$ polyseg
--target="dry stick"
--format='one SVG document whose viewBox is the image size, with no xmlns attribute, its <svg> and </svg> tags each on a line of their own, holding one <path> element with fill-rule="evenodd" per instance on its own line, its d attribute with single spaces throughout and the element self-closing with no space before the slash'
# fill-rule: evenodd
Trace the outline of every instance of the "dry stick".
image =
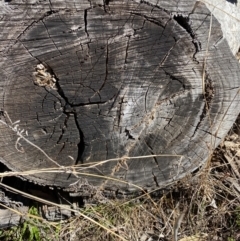
<svg viewBox="0 0 240 241">
<path fill-rule="evenodd" d="M 99 223 L 93 219 L 89 217 L 81 212 L 77 210 L 72 209 L 62 205 L 49 201 L 43 199 L 26 193 L 9 186 L 5 184 L 1 183 L 0 182 L 0 186 L 1 186 L 14 192 L 16 192 L 26 197 L 40 202 L 43 203 L 61 208 L 72 212 L 77 213 L 84 218 L 100 227 L 104 229 L 113 235 L 119 238 L 124 241 L 128 241 L 126 239 L 115 233 L 110 229 Z"/>
<path fill-rule="evenodd" d="M 174 223 L 173 236 L 173 241 L 178 241 L 177 235 L 178 237 L 178 231 L 182 222 L 183 218 L 185 214 L 185 212 L 182 212 L 176 219 Z"/>
<path fill-rule="evenodd" d="M 64 171 L 60 171 L 63 169 L 51 169 L 50 171 L 47 169 L 42 169 L 38 170 L 34 170 L 22 172 L 16 172 L 0 173 L 0 177 L 13 176 L 19 175 L 23 176 L 32 175 L 38 173 L 57 173 L 66 172 L 63 170 Z M 102 176 L 95 174 L 91 174 L 87 173 L 77 172 L 75 170 L 74 174 L 78 174 L 84 176 L 89 176 L 94 177 L 111 180 L 120 182 L 125 184 L 129 184 L 131 186 L 136 187 L 136 188 L 141 190 L 141 191 L 145 192 L 144 189 L 139 186 L 120 179 L 115 178 L 107 176 Z M 146 194 L 147 196 L 147 193 Z"/>
<path fill-rule="evenodd" d="M 157 209 L 158 209 L 157 205 L 156 204 L 152 199 L 150 196 L 151 193 L 157 190 L 161 189 L 161 187 L 150 192 L 146 192 L 143 188 L 137 185 L 130 183 L 129 183 L 126 181 L 111 177 L 106 176 L 102 176 L 95 174 L 84 173 L 78 172 L 74 172 L 75 176 L 77 174 L 84 176 L 89 176 L 111 180 L 119 182 L 130 185 L 131 186 L 135 187 L 143 192 L 144 194 L 127 202 L 125 203 L 127 203 L 136 199 L 146 196 L 150 197 L 149 198 Z M 0 174 L 0 177 L 10 176 L 18 174 L 17 175 L 25 176 L 24 175 L 24 174 L 27 175 L 39 173 L 43 172 L 44 171 L 35 170 L 31 170 L 33 171 L 23 172 L 16 172 L 4 173 Z M 44 172 L 55 173 L 53 172 L 59 173 L 59 171 L 57 168 L 55 171 L 51 170 L 52 171 L 47 171 L 47 169 L 45 169 Z M 66 171 L 61 171 L 64 172 Z M 172 183 L 174 183 L 173 181 Z"/>
</svg>

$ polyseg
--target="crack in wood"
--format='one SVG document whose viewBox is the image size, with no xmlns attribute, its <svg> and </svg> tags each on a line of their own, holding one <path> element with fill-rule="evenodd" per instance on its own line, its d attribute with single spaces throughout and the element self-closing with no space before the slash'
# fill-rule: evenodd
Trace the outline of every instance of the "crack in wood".
<svg viewBox="0 0 240 241">
<path fill-rule="evenodd" d="M 120 105 L 118 112 L 118 127 L 120 127 L 121 118 L 122 114 L 122 104 L 125 103 L 124 100 L 124 96 L 120 98 L 119 107 Z"/>
<path fill-rule="evenodd" d="M 184 81 L 183 81 L 176 77 L 172 74 L 168 72 L 163 68 L 162 68 L 166 75 L 170 77 L 170 79 L 174 81 L 178 81 L 182 86 L 185 91 L 186 87 Z"/>
<path fill-rule="evenodd" d="M 165 174 L 163 173 L 161 169 L 157 160 L 157 156 L 156 158 L 153 148 L 149 145 L 148 141 L 144 140 L 144 142 L 147 146 L 148 147 L 151 154 L 152 155 L 154 156 L 152 157 L 154 161 L 157 166 L 157 167 L 164 177 L 166 178 Z M 152 170 L 152 174 L 154 178 L 154 182 L 156 183 L 156 186 L 159 186 L 157 179 L 154 173 L 153 172 Z"/>
<path fill-rule="evenodd" d="M 87 27 L 87 13 L 88 15 L 87 11 L 92 8 L 87 8 L 89 9 L 85 9 L 84 12 L 84 18 L 85 28 L 85 32 L 88 37 L 89 37 L 89 35 Z"/>
<path fill-rule="evenodd" d="M 174 15 L 173 19 L 182 27 L 188 32 L 192 39 L 192 42 L 195 48 L 195 53 L 193 55 L 193 60 L 195 60 L 198 64 L 198 62 L 195 57 L 197 53 L 201 50 L 202 46 L 201 47 L 201 42 L 197 40 L 196 36 L 189 22 L 189 16 L 187 17 L 184 16 L 179 14 L 180 15 Z"/>
<path fill-rule="evenodd" d="M 149 85 L 145 94 L 145 106 L 144 104 L 145 109 L 145 113 L 147 113 L 147 97 L 149 90 L 150 86 Z"/>
<path fill-rule="evenodd" d="M 202 112 L 200 116 L 200 119 L 196 126 L 196 127 L 191 137 L 192 138 L 194 137 L 197 131 L 201 125 L 202 122 L 206 116 L 211 114 L 209 112 L 211 106 L 212 100 L 214 96 L 215 92 L 212 80 L 211 80 L 209 75 L 206 70 L 205 73 L 205 78 L 204 82 L 205 88 L 205 92 L 203 96 L 201 96 L 204 102 L 204 106 Z M 209 117 L 210 126 L 212 126 L 211 120 L 210 116 Z M 213 135 L 214 134 L 206 131 L 205 132 L 211 135 Z"/>
<path fill-rule="evenodd" d="M 125 132 L 127 137 L 129 138 L 127 139 L 134 140 L 136 139 L 131 135 L 130 130 L 129 130 L 125 128 Z"/>
<path fill-rule="evenodd" d="M 59 81 L 58 79 L 51 68 L 48 66 L 47 65 L 48 70 L 51 74 L 56 80 L 55 85 L 56 83 L 56 90 L 65 102 L 65 104 L 63 107 L 63 112 L 66 116 L 64 123 L 64 125 L 62 128 L 62 132 L 57 142 L 59 144 L 65 132 L 65 130 L 67 127 L 67 123 L 70 116 L 71 115 L 73 114 L 76 126 L 79 132 L 79 136 L 80 140 L 78 144 L 77 143 L 78 148 L 77 157 L 75 161 L 75 165 L 76 164 L 80 161 L 85 148 L 84 137 L 83 133 L 78 122 L 77 118 L 77 114 L 74 107 L 78 106 L 82 106 L 90 104 L 100 104 L 98 103 L 88 103 L 86 104 L 82 103 L 78 105 L 74 105 L 70 103 L 59 83 Z M 64 145 L 60 151 L 59 153 L 62 151 L 65 145 L 65 142 Z M 70 178 L 71 174 L 70 174 L 68 178 Z"/>
<path fill-rule="evenodd" d="M 159 185 L 156 175 L 152 172 L 153 179 L 157 187 L 159 187 Z"/>
<path fill-rule="evenodd" d="M 109 55 L 109 51 L 108 42 L 107 40 L 106 47 L 106 55 L 105 59 L 106 57 L 105 64 L 105 75 L 104 80 L 101 86 L 97 92 L 99 93 L 103 88 L 107 81 L 108 75 L 108 67 Z M 100 98 L 101 100 L 101 96 L 100 94 Z"/>
<path fill-rule="evenodd" d="M 79 131 L 80 141 L 78 144 L 78 152 L 76 160 L 75 165 L 80 161 L 82 164 L 83 162 L 83 160 L 81 159 L 84 152 L 85 146 L 84 138 L 84 134 L 82 130 L 81 129 L 81 128 L 77 119 L 77 114 L 75 111 L 74 116 L 75 123 Z"/>
<path fill-rule="evenodd" d="M 70 115 L 68 112 L 66 115 L 62 129 L 62 131 L 61 136 L 60 134 L 58 141 L 57 139 L 57 144 L 59 144 L 68 126 L 67 125 L 68 120 L 70 116 Z"/>
<path fill-rule="evenodd" d="M 127 62 L 128 50 L 131 36 L 130 35 L 126 37 L 128 38 L 128 39 L 126 47 L 125 55 L 124 64 L 128 63 Z"/>
<path fill-rule="evenodd" d="M 140 16 L 144 18 L 146 20 L 157 25 L 162 27 L 164 30 L 165 28 L 167 26 L 161 23 L 161 18 L 160 20 L 156 18 L 152 17 L 150 17 L 146 15 L 139 13 L 133 12 L 129 12 L 133 15 Z"/>
<path fill-rule="evenodd" d="M 110 3 L 109 5 L 110 1 L 113 1 L 111 0 L 103 0 L 103 6 L 105 13 L 109 13 L 110 11 Z"/>
</svg>

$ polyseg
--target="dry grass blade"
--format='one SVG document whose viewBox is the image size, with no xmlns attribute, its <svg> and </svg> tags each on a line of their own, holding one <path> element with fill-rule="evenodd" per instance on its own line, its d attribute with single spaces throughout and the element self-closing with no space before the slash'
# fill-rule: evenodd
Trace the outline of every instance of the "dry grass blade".
<svg viewBox="0 0 240 241">
<path fill-rule="evenodd" d="M 173 235 L 173 241 L 178 241 L 177 235 L 178 237 L 178 231 L 182 222 L 183 218 L 185 214 L 186 213 L 181 213 L 176 219 L 174 224 Z"/>
</svg>

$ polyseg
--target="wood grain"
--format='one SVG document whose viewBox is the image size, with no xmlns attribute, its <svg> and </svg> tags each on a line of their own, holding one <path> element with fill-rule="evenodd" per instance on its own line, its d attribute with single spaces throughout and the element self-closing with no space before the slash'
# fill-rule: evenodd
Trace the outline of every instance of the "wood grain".
<svg viewBox="0 0 240 241">
<path fill-rule="evenodd" d="M 120 189 L 127 192 L 136 190 L 136 185 L 149 189 L 163 186 L 184 176 L 205 163 L 211 152 L 228 132 L 239 113 L 239 100 L 240 68 L 222 34 L 221 26 L 203 3 L 193 1 L 141 1 L 86 1 L 26 1 L 14 0 L 7 3 L 2 3 L 0 28 L 1 50 L 0 108 L 15 122 L 19 120 L 19 130 L 26 129 L 29 135 L 25 137 L 40 148 L 61 166 L 83 165 L 88 166 L 108 159 L 119 158 L 118 161 L 105 162 L 104 164 L 79 170 L 88 176 L 83 175 L 91 185 L 114 189 Z M 22 139 L 16 144 L 18 137 L 15 132 L 4 125 L 0 125 L 0 153 L 1 161 L 14 171 L 22 171 L 59 166 L 52 162 L 40 151 Z M 28 176 L 27 179 L 41 184 L 67 187 L 78 179 L 68 173 L 42 173 Z M 52 85 L 38 84 L 36 78 L 40 63 L 44 66 L 45 75 Z M 123 157 L 135 157 L 148 155 L 163 155 L 151 157 L 128 159 Z M 127 183 L 105 179 L 110 176 Z M 9 123 L 4 113 L 1 119 Z"/>
</svg>

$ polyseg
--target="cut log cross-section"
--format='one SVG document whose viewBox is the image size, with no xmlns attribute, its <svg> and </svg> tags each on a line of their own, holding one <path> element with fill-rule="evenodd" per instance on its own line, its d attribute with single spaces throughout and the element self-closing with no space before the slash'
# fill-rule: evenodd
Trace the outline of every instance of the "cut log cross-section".
<svg viewBox="0 0 240 241">
<path fill-rule="evenodd" d="M 25 171 L 57 167 L 60 171 L 35 173 L 24 178 L 40 184 L 59 186 L 65 188 L 79 179 L 64 168 L 74 166 L 92 186 L 106 188 L 116 188 L 125 191 L 133 191 L 139 186 L 146 189 L 152 189 L 163 186 L 182 177 L 202 165 L 231 127 L 239 112 L 240 67 L 222 34 L 221 26 L 203 3 L 192 1 L 135 1 L 124 0 L 102 1 L 31 1 L 24 3 L 19 0 L 2 3 L 1 14 L 1 81 L 0 105 L 1 109 L 0 142 L 0 160 L 13 171 Z"/>
</svg>

